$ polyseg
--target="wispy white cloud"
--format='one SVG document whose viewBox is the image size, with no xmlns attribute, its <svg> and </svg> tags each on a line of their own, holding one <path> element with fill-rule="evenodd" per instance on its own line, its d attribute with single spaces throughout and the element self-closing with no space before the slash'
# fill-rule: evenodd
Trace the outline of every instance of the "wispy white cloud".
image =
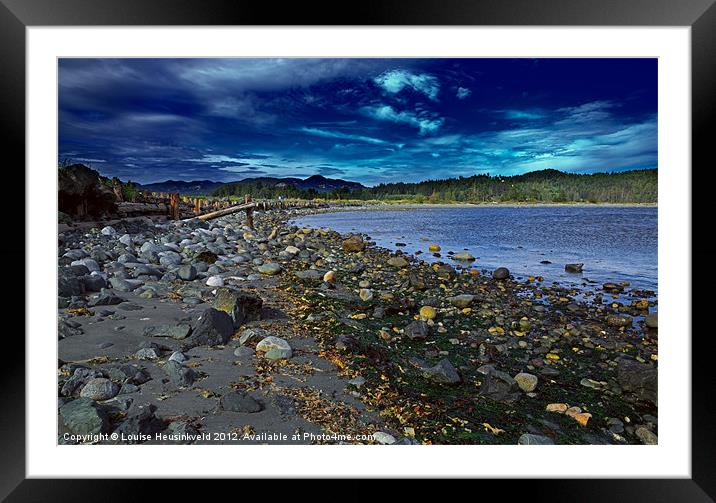
<svg viewBox="0 0 716 503">
<path fill-rule="evenodd" d="M 421 113 L 414 113 L 407 111 L 398 111 L 389 105 L 376 105 L 364 107 L 360 110 L 363 114 L 376 120 L 406 124 L 418 128 L 421 135 L 434 133 L 440 129 L 444 123 L 444 119 L 436 117 L 425 111 Z"/>
<path fill-rule="evenodd" d="M 377 138 L 360 135 L 349 134 L 341 132 L 309 127 L 301 127 L 299 130 L 307 134 L 325 138 L 330 138 L 350 140 L 359 141 L 379 145 L 386 145 L 390 143 Z"/>
<path fill-rule="evenodd" d="M 437 100 L 438 95 L 440 88 L 439 80 L 434 76 L 427 74 L 418 74 L 410 72 L 406 70 L 396 70 L 398 69 L 384 72 L 373 80 L 375 83 L 388 93 L 395 94 L 400 92 L 407 87 L 423 94 L 432 100 Z"/>
<path fill-rule="evenodd" d="M 472 91 L 468 88 L 462 87 L 458 87 L 456 95 L 457 98 L 462 100 L 468 97 L 472 94 Z"/>
</svg>

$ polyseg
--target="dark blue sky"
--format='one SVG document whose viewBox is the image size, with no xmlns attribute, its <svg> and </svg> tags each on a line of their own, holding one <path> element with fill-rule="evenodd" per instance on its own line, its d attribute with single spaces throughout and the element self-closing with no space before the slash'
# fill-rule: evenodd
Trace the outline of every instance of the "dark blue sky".
<svg viewBox="0 0 716 503">
<path fill-rule="evenodd" d="M 104 175 L 146 183 L 172 179 L 229 181 L 258 176 L 309 176 L 315 174 L 358 181 L 368 185 L 398 181 L 416 181 L 484 173 L 508 175 L 549 168 L 572 172 L 595 172 L 657 167 L 657 59 L 61 59 L 59 63 L 59 157 L 89 164 Z"/>
</svg>

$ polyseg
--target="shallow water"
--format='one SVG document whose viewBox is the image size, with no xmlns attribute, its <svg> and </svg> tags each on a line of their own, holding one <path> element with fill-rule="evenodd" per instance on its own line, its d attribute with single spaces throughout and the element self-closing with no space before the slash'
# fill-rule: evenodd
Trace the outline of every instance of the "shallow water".
<svg viewBox="0 0 716 503">
<path fill-rule="evenodd" d="M 543 276 L 547 281 L 588 286 L 590 281 L 599 283 L 627 281 L 635 288 L 657 291 L 658 270 L 657 265 L 657 207 L 599 207 L 579 206 L 530 207 L 480 206 L 474 207 L 422 208 L 404 210 L 372 210 L 325 213 L 301 217 L 293 221 L 294 225 L 333 229 L 341 233 L 356 232 L 368 234 L 378 245 L 411 253 L 422 251 L 421 259 L 430 261 L 441 260 L 452 263 L 447 252 L 467 250 L 478 259 L 470 264 L 479 269 L 493 269 L 501 266 L 508 267 L 515 276 Z M 583 273 L 575 274 L 564 272 L 564 264 L 584 262 Z M 440 258 L 433 257 L 427 248 L 432 242 L 441 246 Z M 399 247 L 395 243 L 406 243 Z"/>
</svg>

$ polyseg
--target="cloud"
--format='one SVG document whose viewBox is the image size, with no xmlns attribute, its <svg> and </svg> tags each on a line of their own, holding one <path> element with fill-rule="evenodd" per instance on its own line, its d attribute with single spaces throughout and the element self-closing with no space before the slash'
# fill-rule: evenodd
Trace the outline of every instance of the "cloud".
<svg viewBox="0 0 716 503">
<path fill-rule="evenodd" d="M 415 91 L 423 94 L 433 101 L 437 100 L 440 87 L 438 79 L 432 75 L 426 74 L 417 74 L 404 70 L 390 70 L 380 75 L 374 79 L 375 83 L 388 93 L 397 94 L 407 87 Z"/>
<path fill-rule="evenodd" d="M 376 138 L 361 135 L 357 135 L 322 129 L 307 127 L 301 127 L 299 130 L 307 134 L 320 137 L 327 138 L 342 139 L 358 141 L 379 145 L 387 145 L 389 142 Z"/>
<path fill-rule="evenodd" d="M 420 112 L 416 114 L 406 111 L 396 111 L 391 105 L 375 105 L 361 108 L 363 114 L 376 120 L 384 121 L 388 121 L 401 124 L 406 124 L 418 128 L 421 135 L 437 132 L 441 128 L 444 123 L 444 119 L 435 117 L 435 116 L 425 111 Z"/>
<path fill-rule="evenodd" d="M 515 120 L 524 120 L 522 119 L 531 120 L 536 120 L 544 118 L 546 116 L 538 112 L 522 110 L 502 110 L 501 112 L 506 119 Z"/>
<path fill-rule="evenodd" d="M 472 94 L 472 92 L 470 89 L 462 87 L 458 87 L 457 91 L 456 96 L 458 99 L 462 100 L 466 98 Z"/>
</svg>

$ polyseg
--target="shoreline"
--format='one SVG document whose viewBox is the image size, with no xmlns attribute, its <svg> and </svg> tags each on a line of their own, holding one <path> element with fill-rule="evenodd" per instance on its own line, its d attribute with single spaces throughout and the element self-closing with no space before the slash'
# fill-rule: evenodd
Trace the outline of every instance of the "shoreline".
<svg viewBox="0 0 716 503">
<path fill-rule="evenodd" d="M 525 438 L 530 442 L 575 443 L 645 443 L 655 437 L 656 425 L 649 422 L 657 408 L 644 402 L 653 390 L 640 388 L 629 372 L 642 378 L 656 365 L 656 334 L 631 321 L 657 303 L 638 299 L 614 309 L 609 293 L 600 291 L 598 308 L 579 302 L 574 288 L 545 285 L 537 278 L 519 283 L 512 278 L 470 273 L 454 264 L 433 264 L 363 242 L 346 245 L 347 235 L 287 225 L 288 221 L 323 209 L 258 212 L 255 232 L 245 228 L 239 215 L 226 216 L 206 224 L 165 222 L 151 228 L 139 222 L 119 222 L 116 237 L 94 234 L 87 244 L 80 228 L 67 231 L 65 241 L 112 250 L 122 230 L 129 232 L 136 253 L 141 242 L 178 243 L 182 236 L 192 236 L 201 245 L 224 249 L 228 257 L 247 256 L 237 264 L 220 259 L 214 266 L 226 287 L 258 293 L 268 310 L 258 321 L 242 326 L 221 350 L 201 346 L 183 350 L 181 341 L 174 345 L 209 375 L 193 386 L 161 390 L 154 384 L 164 373 L 168 351 L 159 349 L 158 364 L 136 360 L 154 378 L 139 389 L 157 408 L 157 417 L 165 422 L 174 410 L 193 416 L 192 388 L 210 389 L 209 403 L 227 394 L 220 376 L 233 367 L 232 353 L 243 351 L 239 367 L 247 376 L 248 391 L 266 407 L 266 416 L 254 415 L 254 428 L 275 428 L 274 417 L 281 412 L 272 405 L 279 394 L 293 397 L 295 417 L 287 425 L 318 425 L 322 431 L 339 429 L 371 434 L 385 433 L 397 443 L 522 443 Z M 118 321 L 93 306 L 88 317 L 59 308 L 61 323 L 77 322 L 86 334 L 71 335 L 60 341 L 60 355 L 85 360 L 104 356 L 125 361 L 133 346 L 144 340 L 165 344 L 171 340 L 141 335 L 147 314 L 164 324 L 185 317 L 192 320 L 209 305 L 215 305 L 215 287 L 206 286 L 207 276 L 202 275 L 190 281 L 129 274 L 142 284 L 131 293 L 119 293 L 141 309 L 118 312 L 126 319 Z M 255 353 L 256 340 L 238 345 L 238 334 L 253 326 L 285 338 L 294 350 L 294 357 L 273 362 Z M 203 421 L 184 421 L 183 425 L 209 432 L 233 419 L 220 409 Z M 128 268 L 100 259 L 100 266 L 113 275 L 147 270 L 141 265 Z M 343 383 L 335 401 L 317 398 L 336 384 Z M 119 323 L 128 327 L 120 339 L 108 328 Z M 142 254 L 150 261 L 146 267 L 171 271 L 174 266 L 153 265 L 151 255 Z M 100 352 L 95 343 L 110 339 L 116 345 Z M 280 376 L 289 368 L 305 386 Z M 628 414 L 643 431 L 619 421 Z M 78 296 L 73 307 L 80 313 L 87 302 Z M 196 261 L 181 250 L 182 264 Z M 461 420 L 446 430 L 444 425 L 448 418 Z M 323 369 L 323 380 L 306 366 Z M 217 246 L 213 240 L 218 236 L 226 236 Z M 150 314 L 158 307 L 166 314 Z M 106 362 L 92 367 L 105 370 Z M 203 362 L 210 354 L 215 363 Z M 169 394 L 164 403 L 159 393 Z"/>
</svg>

